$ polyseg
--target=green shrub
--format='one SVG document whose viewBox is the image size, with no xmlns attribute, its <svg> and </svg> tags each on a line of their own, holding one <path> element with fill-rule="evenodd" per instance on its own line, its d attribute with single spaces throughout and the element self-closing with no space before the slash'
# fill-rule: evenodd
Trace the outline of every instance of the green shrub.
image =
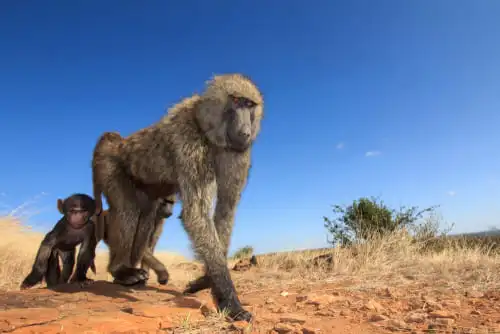
<svg viewBox="0 0 500 334">
<path fill-rule="evenodd" d="M 416 221 L 421 218 L 427 213 L 433 213 L 436 207 L 431 207 L 421 210 L 416 207 L 401 207 L 399 210 L 391 209 L 380 200 L 374 197 L 368 198 L 362 197 L 347 206 L 333 205 L 332 209 L 334 214 L 334 218 L 323 217 L 324 221 L 324 225 L 331 237 L 331 239 L 326 240 L 332 245 L 349 246 L 355 241 L 363 241 L 375 236 L 383 236 L 403 228 L 413 229 L 417 226 Z M 425 231 L 425 234 L 429 234 L 429 231 Z"/>
<path fill-rule="evenodd" d="M 253 253 L 253 247 L 251 246 L 245 246 L 236 250 L 232 257 L 234 259 L 239 259 L 244 258 L 251 257 Z"/>
</svg>

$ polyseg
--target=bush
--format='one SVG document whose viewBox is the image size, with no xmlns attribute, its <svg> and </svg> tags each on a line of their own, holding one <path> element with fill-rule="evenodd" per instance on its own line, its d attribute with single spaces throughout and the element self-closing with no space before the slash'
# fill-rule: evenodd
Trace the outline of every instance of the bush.
<svg viewBox="0 0 500 334">
<path fill-rule="evenodd" d="M 234 259 L 239 259 L 249 257 L 251 257 L 253 253 L 253 247 L 251 246 L 246 246 L 241 248 L 240 248 L 236 251 L 232 257 Z"/>
<path fill-rule="evenodd" d="M 380 237 L 402 229 L 415 229 L 417 220 L 421 218 L 427 213 L 434 213 L 436 206 L 420 210 L 416 207 L 402 207 L 398 210 L 392 209 L 387 206 L 381 201 L 374 197 L 368 198 L 362 197 L 357 200 L 354 200 L 352 204 L 347 206 L 333 205 L 334 218 L 323 217 L 325 227 L 332 238 L 326 240 L 332 245 L 349 246 L 355 241 L 364 241 L 372 237 Z"/>
</svg>

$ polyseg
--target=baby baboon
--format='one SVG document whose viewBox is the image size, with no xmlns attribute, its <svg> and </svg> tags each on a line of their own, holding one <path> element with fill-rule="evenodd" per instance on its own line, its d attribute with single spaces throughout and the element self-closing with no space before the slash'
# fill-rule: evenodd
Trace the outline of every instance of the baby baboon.
<svg viewBox="0 0 500 334">
<path fill-rule="evenodd" d="M 164 221 L 173 214 L 173 207 L 175 203 L 175 196 L 170 197 L 165 199 L 161 199 L 161 204 L 158 209 L 155 224 L 155 229 L 149 241 L 148 246 L 144 254 L 141 264 L 141 268 L 148 272 L 151 267 L 154 270 L 157 276 L 158 283 L 163 285 L 168 283 L 169 274 L 166 268 L 161 261 L 158 260 L 154 255 L 154 249 L 162 232 Z M 96 226 L 96 235 L 97 243 L 102 239 L 109 247 L 108 239 L 108 235 L 114 232 L 109 230 L 109 217 L 111 214 L 109 210 L 105 210 L 97 217 Z"/>
<path fill-rule="evenodd" d="M 118 283 L 125 284 L 134 284 L 148 278 L 144 270 L 135 267 L 143 255 L 154 226 L 155 207 L 159 198 L 179 193 L 183 204 L 182 221 L 198 257 L 204 261 L 206 274 L 209 278 L 212 294 L 219 309 L 228 309 L 230 317 L 236 320 L 250 320 L 253 316 L 242 307 L 231 279 L 227 264 L 227 254 L 236 210 L 243 189 L 246 184 L 251 155 L 251 147 L 259 132 L 263 111 L 263 98 L 259 90 L 251 80 L 239 74 L 229 74 L 214 77 L 208 84 L 203 95 L 194 95 L 173 106 L 162 120 L 123 139 L 116 145 L 100 145 L 102 138 L 97 143 L 93 163 L 94 169 L 105 168 L 105 177 L 94 177 L 94 192 L 96 199 L 102 191 L 115 214 L 110 223 L 116 232 L 109 236 L 110 260 L 108 268 Z M 217 201 L 213 221 L 210 213 L 213 199 L 212 188 L 216 184 Z M 138 200 L 138 195 L 148 197 L 148 201 Z"/>
<path fill-rule="evenodd" d="M 31 271 L 24 280 L 21 285 L 21 289 L 27 289 L 42 281 L 44 276 L 48 287 L 52 287 L 60 283 L 64 283 L 68 282 L 73 271 L 75 258 L 75 249 L 78 244 L 81 244 L 79 252 L 75 275 L 75 280 L 79 282 L 91 281 L 85 276 L 94 259 L 96 243 L 95 238 L 94 224 L 91 219 L 92 216 L 95 212 L 95 202 L 90 196 L 83 194 L 73 194 L 64 200 L 58 199 L 58 209 L 63 215 L 51 231 L 47 233 L 40 246 Z M 63 264 L 62 277 L 58 257 L 61 255 Z"/>
</svg>

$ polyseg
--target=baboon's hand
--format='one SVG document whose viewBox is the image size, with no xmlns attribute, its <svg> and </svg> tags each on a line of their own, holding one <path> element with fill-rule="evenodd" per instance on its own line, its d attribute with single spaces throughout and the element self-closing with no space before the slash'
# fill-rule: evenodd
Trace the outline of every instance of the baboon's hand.
<svg viewBox="0 0 500 334">
<path fill-rule="evenodd" d="M 123 285 L 128 286 L 135 285 L 139 283 L 145 283 L 149 278 L 149 274 L 145 270 L 137 268 L 124 268 L 117 271 L 114 276 L 115 276 L 114 283 Z"/>
<path fill-rule="evenodd" d="M 164 271 L 166 272 L 161 272 L 156 275 L 158 275 L 157 278 L 158 283 L 162 285 L 166 285 L 167 284 L 169 279 L 169 275 L 168 272 Z"/>
<path fill-rule="evenodd" d="M 188 294 L 193 294 L 197 292 L 202 290 L 209 289 L 210 287 L 210 280 L 209 276 L 205 275 L 204 275 L 188 283 L 188 284 L 183 292 L 183 294 L 187 295 Z"/>
<path fill-rule="evenodd" d="M 30 273 L 23 281 L 21 284 L 20 289 L 23 290 L 30 288 L 39 283 L 41 280 L 36 277 L 37 276 L 32 273 Z"/>
<path fill-rule="evenodd" d="M 219 310 L 223 310 L 225 309 L 229 311 L 228 314 L 228 318 L 229 318 L 233 321 L 244 321 L 251 322 L 253 318 L 253 316 L 250 312 L 245 310 L 241 305 L 239 302 L 235 302 L 228 299 L 219 303 L 218 306 Z"/>
<path fill-rule="evenodd" d="M 86 278 L 85 280 L 81 281 L 77 281 L 77 285 L 78 283 L 80 287 L 83 288 L 90 285 L 94 283 L 94 280 L 92 279 Z"/>
</svg>

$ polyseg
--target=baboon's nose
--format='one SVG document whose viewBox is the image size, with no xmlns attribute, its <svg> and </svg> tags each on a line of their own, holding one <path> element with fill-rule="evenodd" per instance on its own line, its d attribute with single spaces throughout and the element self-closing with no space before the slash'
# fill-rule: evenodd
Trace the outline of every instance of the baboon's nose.
<svg viewBox="0 0 500 334">
<path fill-rule="evenodd" d="M 242 139 L 247 140 L 250 138 L 251 134 L 250 130 L 244 129 L 245 130 L 240 130 L 238 134 Z"/>
</svg>

